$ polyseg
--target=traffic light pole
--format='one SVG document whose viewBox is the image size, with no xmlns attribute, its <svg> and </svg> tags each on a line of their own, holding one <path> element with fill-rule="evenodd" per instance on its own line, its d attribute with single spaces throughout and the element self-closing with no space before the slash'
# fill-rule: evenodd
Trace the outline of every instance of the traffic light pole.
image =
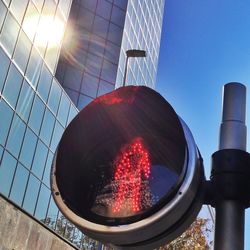
<svg viewBox="0 0 250 250">
<path fill-rule="evenodd" d="M 237 83 L 229 83 L 224 86 L 223 111 L 222 122 L 220 130 L 219 152 L 223 152 L 229 153 L 230 157 L 229 157 L 224 154 L 221 159 L 221 154 L 217 160 L 215 154 L 213 161 L 214 165 L 220 165 L 221 162 L 228 161 L 235 161 L 234 165 L 238 165 L 237 160 L 242 158 L 234 158 L 232 155 L 234 149 L 238 152 L 237 150 L 246 151 L 246 128 L 245 124 L 246 94 L 246 89 L 244 85 Z M 241 199 L 234 199 L 237 194 L 235 196 L 234 189 L 229 195 L 227 190 L 225 195 L 219 198 L 215 203 L 216 216 L 215 231 L 215 239 L 214 250 L 244 250 L 244 232 L 245 206 Z M 228 166 L 218 166 L 218 170 L 221 167 L 225 170 L 222 170 L 224 177 L 222 178 L 228 178 L 230 170 L 230 162 Z M 230 185 L 232 179 L 230 176 L 228 180 L 224 179 L 223 181 Z M 212 172 L 212 176 L 217 174 Z M 234 179 L 232 183 L 235 183 Z M 227 151 L 229 149 L 232 151 Z"/>
</svg>

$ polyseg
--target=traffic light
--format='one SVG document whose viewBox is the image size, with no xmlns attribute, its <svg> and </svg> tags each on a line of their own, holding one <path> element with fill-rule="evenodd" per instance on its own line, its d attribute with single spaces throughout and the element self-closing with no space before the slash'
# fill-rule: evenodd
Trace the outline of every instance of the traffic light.
<svg viewBox="0 0 250 250">
<path fill-rule="evenodd" d="M 93 238 L 102 242 L 111 244 L 119 248 L 138 249 L 151 249 L 173 239 L 183 232 L 192 222 L 197 215 L 202 205 L 203 187 L 204 178 L 202 160 L 192 136 L 186 124 L 180 119 L 171 106 L 161 95 L 149 88 L 141 86 L 128 86 L 117 89 L 108 94 L 98 97 L 82 110 L 73 120 L 66 129 L 59 144 L 53 161 L 51 182 L 53 196 L 62 213 L 83 232 Z"/>
</svg>

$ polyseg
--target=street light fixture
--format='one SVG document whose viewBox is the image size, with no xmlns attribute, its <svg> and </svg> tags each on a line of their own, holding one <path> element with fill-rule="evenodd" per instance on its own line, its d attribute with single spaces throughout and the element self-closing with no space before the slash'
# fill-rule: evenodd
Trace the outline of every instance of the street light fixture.
<svg viewBox="0 0 250 250">
<path fill-rule="evenodd" d="M 123 84 L 122 86 L 124 87 L 126 82 L 127 71 L 128 63 L 128 58 L 131 57 L 146 57 L 146 51 L 144 50 L 139 50 L 134 49 L 130 50 L 127 50 L 126 53 L 126 58 L 125 69 L 124 73 Z"/>
</svg>

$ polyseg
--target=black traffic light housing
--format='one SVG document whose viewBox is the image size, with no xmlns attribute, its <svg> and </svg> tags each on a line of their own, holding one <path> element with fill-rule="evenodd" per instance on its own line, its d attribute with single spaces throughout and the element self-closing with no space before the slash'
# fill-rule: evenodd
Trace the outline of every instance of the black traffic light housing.
<svg viewBox="0 0 250 250">
<path fill-rule="evenodd" d="M 52 169 L 52 192 L 56 202 L 63 214 L 81 230 L 92 238 L 126 249 L 151 249 L 175 238 L 187 228 L 196 217 L 202 205 L 204 193 L 203 185 L 205 181 L 202 160 L 190 131 L 184 122 L 180 119 L 171 106 L 161 95 L 149 88 L 141 86 L 126 86 L 97 98 L 79 113 L 68 126 L 63 135 L 54 158 Z"/>
</svg>

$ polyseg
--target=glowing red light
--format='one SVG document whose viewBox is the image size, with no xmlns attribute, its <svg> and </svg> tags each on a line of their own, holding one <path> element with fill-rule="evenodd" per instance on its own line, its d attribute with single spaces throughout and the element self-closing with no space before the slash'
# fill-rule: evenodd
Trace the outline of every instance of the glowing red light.
<svg viewBox="0 0 250 250">
<path fill-rule="evenodd" d="M 115 168 L 114 179 L 117 184 L 114 200 L 113 213 L 119 213 L 124 203 L 128 203 L 133 212 L 139 212 L 141 208 L 141 203 L 142 181 L 149 178 L 150 174 L 150 163 L 149 154 L 147 148 L 143 144 L 142 138 L 136 138 L 130 143 L 123 147 L 120 153 L 115 160 Z"/>
<path fill-rule="evenodd" d="M 93 101 L 90 105 L 93 105 L 97 103 L 102 103 L 108 105 L 112 105 L 124 103 L 132 104 L 134 102 L 136 94 L 140 87 L 131 86 L 127 86 L 122 88 L 124 89 L 119 91 L 121 92 L 112 92 L 99 97 Z M 130 92 L 127 92 L 127 89 L 130 89 Z"/>
</svg>

